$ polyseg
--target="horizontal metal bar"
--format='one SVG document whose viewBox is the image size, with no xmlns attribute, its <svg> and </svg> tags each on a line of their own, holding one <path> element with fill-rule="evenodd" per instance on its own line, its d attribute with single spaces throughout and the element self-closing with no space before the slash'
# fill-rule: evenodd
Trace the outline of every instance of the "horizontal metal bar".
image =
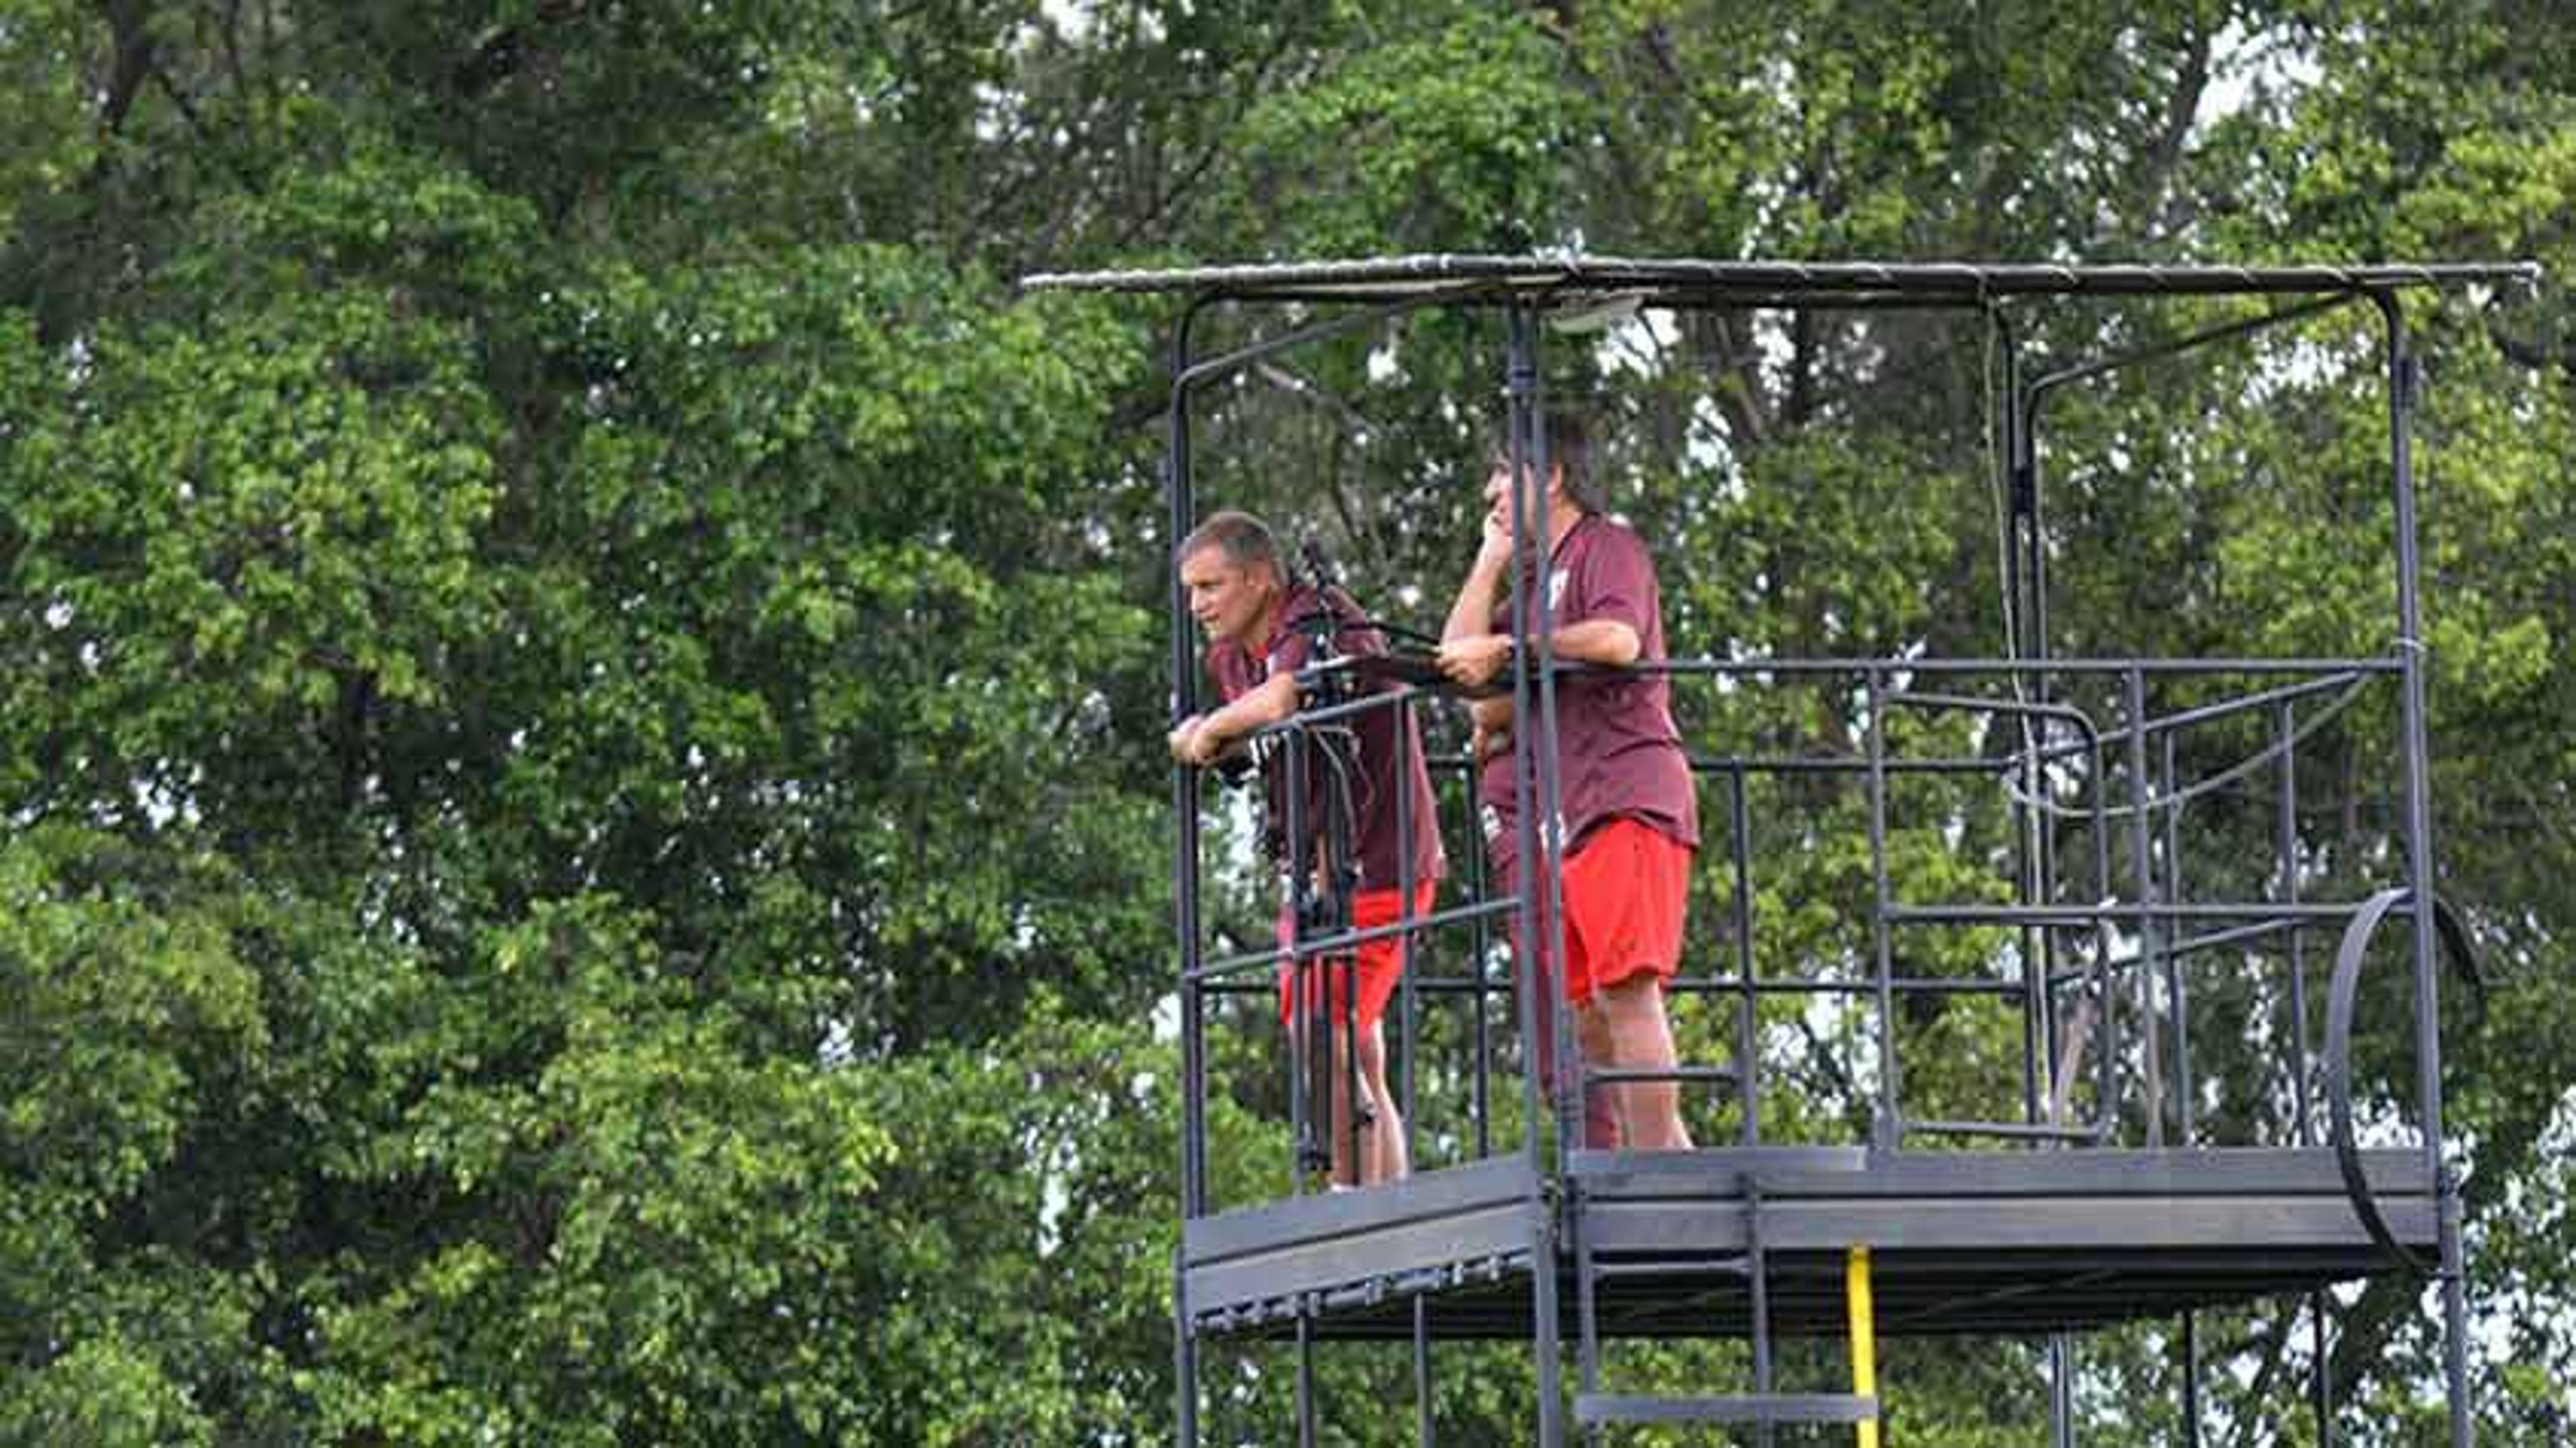
<svg viewBox="0 0 2576 1448">
<path fill-rule="evenodd" d="M 1589 1270 L 1597 1277 L 1607 1279 L 1630 1278 L 1654 1278 L 1695 1274 L 1721 1273 L 1741 1276 L 1750 1270 L 1750 1259 L 1739 1254 L 1719 1257 L 1672 1258 L 1635 1261 L 1595 1261 Z"/>
<path fill-rule="evenodd" d="M 2084 728 L 2098 744 L 2100 735 L 2084 712 L 2070 705 L 1906 690 L 1884 695 L 1886 704 L 1937 710 L 1990 713 L 2067 720 Z M 1999 768 L 2018 764 L 2018 759 L 2008 757 L 1996 762 Z"/>
<path fill-rule="evenodd" d="M 1586 1393 L 1575 1397 L 1575 1421 L 1587 1425 L 1666 1423 L 1862 1423 L 1878 1419 L 1878 1400 L 1874 1397 L 1822 1394 L 1778 1394 L 1742 1397 L 1674 1398 Z"/>
<path fill-rule="evenodd" d="M 1585 1178 L 1586 1208 L 1622 1195 L 1699 1199 L 1728 1208 L 1706 1224 L 1714 1231 L 1737 1232 L 1746 1176 L 1758 1178 L 1766 1212 L 1805 1199 L 1863 1197 L 1885 1199 L 2100 1197 L 2149 1198 L 2170 1207 L 2172 1199 L 2204 1197 L 2325 1197 L 2341 1205 L 2346 1192 L 2333 1151 L 2322 1147 L 2112 1148 L 2041 1154 L 2005 1148 L 1874 1153 L 1860 1146 L 1767 1146 L 1756 1148 L 1703 1148 L 1693 1151 L 1575 1151 L 1568 1170 Z M 2383 1194 L 2429 1196 L 2430 1178 L 2420 1151 L 2411 1147 L 2365 1152 L 2375 1190 Z M 2346 1215 L 2354 1242 L 2367 1240 Z M 1705 1251 L 1729 1251 L 1725 1242 L 1712 1242 Z"/>
<path fill-rule="evenodd" d="M 2276 919 L 2262 921 L 2184 938 L 2166 947 L 2164 953 L 2167 957 L 2180 957 L 2278 933 L 2297 930 L 2309 923 L 2291 919 Z"/>
<path fill-rule="evenodd" d="M 1500 975 L 1479 980 L 1471 977 L 1436 976 L 1416 976 L 1414 988 L 1418 994 L 1428 996 L 1507 995 L 1513 988 L 1512 980 Z M 1203 983 L 1201 989 L 1207 994 L 1219 996 L 1254 996 L 1269 997 L 1275 993 L 1275 982 L 1265 979 L 1256 980 L 1238 978 Z"/>
<path fill-rule="evenodd" d="M 2175 902 L 2154 904 L 2108 903 L 2093 905 L 1901 905 L 1887 907 L 1886 916 L 1894 924 L 2026 925 L 2080 927 L 2120 921 L 2169 920 L 2242 920 L 2255 917 L 2327 921 L 2347 919 L 2360 909 L 2363 902 L 2289 903 L 2278 902 L 2240 903 Z"/>
<path fill-rule="evenodd" d="M 1239 974 L 1258 966 L 1275 964 L 1297 957 L 1325 956 L 1344 953 L 1358 944 L 1503 913 L 1519 904 L 1517 896 L 1507 896 L 1451 907 L 1380 926 L 1300 939 L 1292 946 L 1284 945 L 1227 957 L 1182 973 L 1185 982 L 1198 983 Z"/>
<path fill-rule="evenodd" d="M 1865 758 L 1830 756 L 1798 757 L 1753 757 L 1721 756 L 1690 752 L 1685 755 L 1695 773 L 1730 773 L 1740 770 L 1749 774 L 1791 775 L 1802 774 L 1868 774 L 1869 765 Z M 2018 757 L 1999 758 L 1949 757 L 1887 761 L 1883 767 L 1887 774 L 1953 775 L 1995 775 L 2019 766 Z"/>
<path fill-rule="evenodd" d="M 1907 1134 L 1977 1136 L 2005 1139 L 2057 1140 L 2079 1141 L 2096 1139 L 2103 1134 L 2100 1125 L 2086 1126 L 1934 1119 L 1930 1120 L 1904 1120 L 1899 1123 L 1900 1133 Z"/>
<path fill-rule="evenodd" d="M 1750 989 L 1757 994 L 1798 995 L 1873 994 L 1879 986 L 1875 980 L 1805 980 L 1783 977 L 1761 977 L 1748 982 L 1740 977 L 1676 977 L 1664 983 L 1666 992 L 1678 994 L 1737 993 Z M 1985 994 L 2015 996 L 2025 993 L 2027 987 L 2020 981 L 1944 978 L 1897 977 L 1890 984 L 1895 991 L 1934 994 Z"/>
<path fill-rule="evenodd" d="M 1678 1066 L 1661 1068 L 1588 1068 L 1585 1073 L 1587 1081 L 1597 1084 L 1614 1084 L 1630 1082 L 1685 1082 L 1689 1081 L 1734 1083 L 1738 1074 L 1730 1067 Z"/>
<path fill-rule="evenodd" d="M 2442 285 L 2532 283 L 2542 275 L 2538 263 L 2398 263 L 2245 267 L 2193 265 L 1726 260 L 1567 254 L 1448 253 L 1109 271 L 1033 273 L 1020 279 L 1024 288 L 1126 292 L 1196 291 L 1252 300 L 1290 290 L 1343 302 L 1409 298 L 1471 282 L 1496 289 L 1496 300 L 1581 297 L 1645 289 L 1706 295 L 1806 292 L 1895 293 L 1984 302 L 2015 295 L 2165 296 L 2283 294 L 2314 296 Z"/>
<path fill-rule="evenodd" d="M 2203 658 L 2066 658 L 2045 660 L 1984 658 L 1849 659 L 1801 658 L 1734 660 L 1681 659 L 1631 665 L 1629 672 L 1729 676 L 1760 674 L 1858 676 L 1874 672 L 1883 674 L 2027 676 L 2076 675 L 2122 675 L 2134 669 L 2147 674 L 2226 674 L 2267 675 L 2339 673 L 2396 674 L 2404 667 L 2399 658 L 2297 657 L 2264 658 L 2227 656 Z M 1558 664 L 1560 672 L 1574 672 L 1592 665 Z"/>
</svg>

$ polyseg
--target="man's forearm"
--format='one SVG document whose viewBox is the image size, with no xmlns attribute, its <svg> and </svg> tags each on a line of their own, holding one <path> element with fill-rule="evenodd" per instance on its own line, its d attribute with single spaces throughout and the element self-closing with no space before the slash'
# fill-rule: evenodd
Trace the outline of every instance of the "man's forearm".
<svg viewBox="0 0 2576 1448">
<path fill-rule="evenodd" d="M 1444 642 L 1480 636 L 1493 632 L 1493 608 L 1501 587 L 1504 569 L 1498 564 L 1489 566 L 1481 553 L 1464 581 L 1445 622 L 1441 637 Z"/>
<path fill-rule="evenodd" d="M 1290 717 L 1297 709 L 1298 693 L 1293 675 L 1282 674 L 1274 677 L 1252 691 L 1205 716 L 1199 725 L 1199 733 L 1213 745 L 1232 741 Z"/>
</svg>

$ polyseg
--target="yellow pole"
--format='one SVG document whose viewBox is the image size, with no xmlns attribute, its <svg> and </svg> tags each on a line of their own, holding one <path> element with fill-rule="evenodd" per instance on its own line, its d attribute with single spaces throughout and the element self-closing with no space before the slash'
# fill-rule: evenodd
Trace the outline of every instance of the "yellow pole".
<svg viewBox="0 0 2576 1448">
<path fill-rule="evenodd" d="M 1875 1365 L 1874 1320 L 1869 1249 L 1865 1246 L 1850 1247 L 1847 1265 L 1847 1297 L 1854 1394 L 1874 1398 L 1877 1393 Z M 1857 1424 L 1857 1448 L 1880 1448 L 1879 1421 L 1876 1416 Z"/>
</svg>

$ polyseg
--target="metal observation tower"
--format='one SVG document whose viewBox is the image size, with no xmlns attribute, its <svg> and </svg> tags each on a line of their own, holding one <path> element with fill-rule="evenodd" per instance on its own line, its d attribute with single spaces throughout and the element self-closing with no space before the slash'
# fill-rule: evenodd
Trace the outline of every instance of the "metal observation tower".
<svg viewBox="0 0 2576 1448">
<path fill-rule="evenodd" d="M 2007 639 L 1999 658 L 1668 659 L 1679 689 L 1814 690 L 1849 721 L 1850 748 L 1798 757 L 1756 757 L 1683 725 L 1709 828 L 1696 870 L 1718 907 L 1695 909 L 1673 998 L 1684 1091 L 1722 1111 L 1728 1139 L 1669 1154 L 1583 1148 L 1583 1093 L 1637 1076 L 1577 1062 L 1563 1002 L 1514 989 L 1498 925 L 1540 939 L 1541 901 L 1479 887 L 1473 831 L 1450 825 L 1466 883 L 1431 912 L 1370 931 L 1302 924 L 1282 948 L 1217 953 L 1203 917 L 1202 771 L 1173 775 L 1183 1129 L 1176 1298 L 1178 1443 L 1196 1448 L 1212 1401 L 1201 1358 L 1214 1343 L 1293 1343 L 1298 1444 L 1318 1441 L 1317 1342 L 1410 1340 L 1417 1441 L 1438 1442 L 1431 1387 L 1439 1342 L 1526 1339 L 1535 1360 L 1527 1436 L 1547 1448 L 1626 1424 L 1696 1425 L 1713 1440 L 1820 1422 L 1877 1442 L 1876 1338 L 1935 1333 L 2046 1339 L 2052 1444 L 2074 1442 L 2075 1333 L 2142 1317 L 2181 1324 L 2185 1442 L 2200 1442 L 2195 1311 L 2271 1299 L 2312 1314 L 2321 1361 L 2333 1283 L 2412 1273 L 2439 1283 L 2451 1444 L 2471 1442 L 2460 1196 L 2445 1156 L 2437 995 L 2444 962 L 2467 966 L 2464 937 L 2435 897 L 2412 431 L 2420 384 L 2401 299 L 2410 289 L 2530 282 L 2533 265 L 2222 267 L 1793 264 L 1464 255 L 1031 277 L 1031 287 L 1185 296 L 1173 350 L 1166 487 L 1171 538 L 1193 528 L 1192 400 L 1269 356 L 1438 307 L 1499 313 L 1509 450 L 1527 484 L 1511 512 L 1527 565 L 1549 456 L 1542 347 L 1556 330 L 1618 310 L 1948 310 L 1986 328 L 2002 378 L 1992 402 Z M 2364 657 L 2062 657 L 2051 652 L 2051 516 L 2041 429 L 2051 398 L 2127 367 L 2350 306 L 2382 325 L 2395 608 L 2387 651 Z M 1410 969 L 1390 1019 L 1407 1121 L 1431 1051 L 1473 1100 L 1446 1157 L 1397 1182 L 1327 1194 L 1293 1166 L 1288 1196 L 1221 1203 L 1210 1190 L 1211 1013 L 1233 995 L 1267 995 L 1273 971 L 1342 969 L 1358 939 L 1400 936 Z M 1865 919 L 1832 961 L 1784 958 L 1753 906 L 1761 861 L 1749 797 L 1778 810 L 1792 780 L 1865 819 Z M 2300 747 L 2320 727 L 2379 730 L 2371 766 L 2396 771 L 2391 852 L 2317 891 L 2300 835 Z M 1549 608 L 1515 600 L 1514 735 L 1527 880 L 1552 895 L 1562 842 L 1535 828 L 1559 796 Z M 2261 299 L 2234 320 L 2129 351 L 2038 369 L 2015 319 L 2080 299 L 2132 308 L 2221 295 Z M 1995 813 L 2009 863 L 1958 900 L 1900 897 L 1889 854 L 1967 799 Z M 2018 1055 L 1986 1064 L 1986 1110 L 1910 1098 L 1907 1066 L 1928 1012 L 2001 1011 Z M 1832 1071 L 1868 1102 L 1866 1131 L 1820 1142 L 1814 1119 L 1782 1123 L 1782 1038 L 1821 1009 L 1852 1025 Z M 1742 1379 L 1682 1395 L 1620 1382 L 1612 1343 L 1683 1336 L 1745 1339 Z M 1308 680 L 1307 708 L 1275 729 L 1292 772 L 1311 741 L 1365 709 L 1415 709 L 1438 690 L 1432 673 L 1396 659 L 1367 690 Z M 2371 994 L 2412 1039 L 2413 1099 L 2356 1101 L 2351 1039 L 2365 975 L 2405 975 Z M 1785 1391 L 1774 1358 L 1781 1336 L 1848 1340 L 1848 1370 L 1824 1391 Z M 2237 1031 L 2278 1058 L 2262 1084 L 2196 1075 L 2193 1028 Z M 2207 1117 L 2229 1089 L 2274 1100 L 2272 1140 L 2218 1142 Z M 1197 708 L 1197 634 L 1175 585 L 1169 650 L 1176 708 Z M 2194 827 L 2223 788 L 2232 824 L 2225 868 L 2185 871 Z M 2290 1019 L 2276 1028 L 2226 1019 L 2212 1004 L 2249 976 Z M 1253 312 L 1249 343 L 1200 357 L 1192 330 L 1214 308 Z M 1310 1160 L 1323 1064 L 1291 1062 L 1290 1111 Z M 1523 1066 L 1550 1010 L 1568 1061 L 1550 1088 Z M 2359 1146 L 2356 1110 L 2416 1134 L 2402 1150 Z M 2333 1441 L 2323 1372 L 2309 1386 L 2318 1442 Z M 1331 822 L 1289 819 L 1293 852 Z M 2234 761 L 2186 778 L 2178 759 Z M 2309 961 L 2331 968 L 2314 1003 Z"/>
</svg>

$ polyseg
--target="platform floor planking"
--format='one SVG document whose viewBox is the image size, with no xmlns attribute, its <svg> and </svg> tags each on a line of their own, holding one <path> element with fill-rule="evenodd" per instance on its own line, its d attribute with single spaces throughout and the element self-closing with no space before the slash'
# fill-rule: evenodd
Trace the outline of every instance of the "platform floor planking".
<svg viewBox="0 0 2576 1448">
<path fill-rule="evenodd" d="M 1427 1300 L 1430 1332 L 1442 1338 L 1526 1338 L 1532 1318 L 1532 1273 L 1548 1228 L 1569 1332 L 1575 1307 L 1574 1239 L 1592 1252 L 1601 1331 L 1627 1337 L 1735 1336 L 1750 1332 L 1748 1181 L 1755 1184 L 1774 1332 L 1835 1335 L 1843 1331 L 1842 1257 L 1853 1244 L 1872 1247 L 1883 1335 L 2016 1334 L 2075 1329 L 2294 1292 L 2393 1270 L 2359 1223 L 2330 1150 L 2292 1149 L 1868 1152 L 1854 1148 L 1765 1147 L 1666 1154 L 1576 1152 L 1562 1181 L 1564 1211 L 1552 1212 L 1546 1181 L 1519 1156 L 1424 1173 L 1394 1186 L 1247 1206 L 1186 1224 L 1185 1287 L 1193 1330 L 1204 1336 L 1271 1336 L 1291 1331 L 1302 1306 L 1323 1338 L 1409 1337 L 1416 1298 Z M 2365 1152 L 2365 1170 L 2398 1239 L 2429 1254 L 2437 1230 L 2431 1183 L 2420 1151 Z"/>
</svg>

